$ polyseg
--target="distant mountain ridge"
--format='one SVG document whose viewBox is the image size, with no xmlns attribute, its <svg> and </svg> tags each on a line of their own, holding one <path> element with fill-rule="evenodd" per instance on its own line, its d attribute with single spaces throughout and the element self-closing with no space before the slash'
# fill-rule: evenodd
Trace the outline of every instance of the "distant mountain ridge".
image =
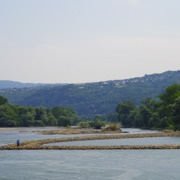
<svg viewBox="0 0 180 180">
<path fill-rule="evenodd" d="M 13 81 L 5 80 L 0 80 L 0 89 L 4 89 L 15 88 L 24 88 L 37 87 L 42 86 L 49 85 L 51 84 L 36 83 L 25 83 Z"/>
<path fill-rule="evenodd" d="M 69 106 L 73 108 L 81 115 L 86 115 L 105 114 L 110 113 L 115 111 L 116 105 L 122 101 L 127 100 L 133 101 L 136 105 L 140 104 L 142 100 L 148 97 L 156 98 L 160 94 L 165 91 L 166 87 L 171 85 L 180 83 L 180 71 L 168 71 L 163 73 L 158 74 L 144 75 L 146 76 L 122 80 L 115 80 L 107 81 L 92 83 L 72 84 L 51 86 L 44 86 L 32 88 L 22 88 L 4 89 L 0 90 L 0 95 L 6 96 L 11 103 L 30 106 L 39 106 L 52 107 L 61 105 L 65 106 Z"/>
</svg>

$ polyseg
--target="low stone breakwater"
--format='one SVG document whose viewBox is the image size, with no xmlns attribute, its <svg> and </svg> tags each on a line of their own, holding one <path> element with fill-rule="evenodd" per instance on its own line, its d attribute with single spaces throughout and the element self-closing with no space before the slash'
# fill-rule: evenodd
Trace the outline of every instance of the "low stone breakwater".
<svg viewBox="0 0 180 180">
<path fill-rule="evenodd" d="M 34 131 L 34 132 L 45 135 L 63 134 L 109 134 L 118 133 L 122 133 L 122 130 L 121 129 L 113 130 L 115 131 L 104 129 L 99 130 L 91 129 L 62 129 L 60 130 L 52 130 L 38 131 Z"/>
<path fill-rule="evenodd" d="M 110 146 L 48 146 L 44 146 L 44 144 L 54 143 L 61 142 L 80 141 L 92 140 L 96 140 L 115 139 L 136 138 L 140 138 L 157 137 L 162 137 L 175 136 L 180 137 L 180 132 L 173 132 L 169 133 L 159 133 L 139 134 L 129 134 L 111 135 L 107 135 L 87 136 L 74 137 L 62 138 L 48 139 L 40 140 L 26 141 L 21 143 L 19 147 L 15 144 L 9 144 L 4 146 L 0 146 L 0 150 L 105 150 L 130 149 L 180 149 L 180 144 L 168 145 L 170 144 L 158 145 L 130 145 Z"/>
</svg>

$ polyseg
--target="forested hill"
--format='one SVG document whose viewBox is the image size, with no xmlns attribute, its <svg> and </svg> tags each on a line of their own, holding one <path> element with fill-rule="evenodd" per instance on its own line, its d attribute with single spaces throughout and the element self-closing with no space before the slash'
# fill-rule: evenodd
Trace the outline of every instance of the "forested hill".
<svg viewBox="0 0 180 180">
<path fill-rule="evenodd" d="M 108 113 L 114 112 L 117 105 L 119 103 L 122 101 L 129 100 L 133 101 L 136 105 L 140 105 L 141 101 L 148 97 L 156 97 L 165 91 L 166 87 L 176 83 L 176 84 L 180 84 L 180 71 L 169 71 L 159 74 L 146 75 L 142 77 L 135 78 L 123 80 L 119 80 L 100 82 L 95 83 L 75 84 L 51 86 L 44 87 L 38 88 L 27 88 L 19 89 L 17 88 L 0 90 L 0 95 L 8 98 L 9 102 L 16 104 L 31 106 L 44 106 L 49 108 L 61 105 L 65 106 L 69 106 L 73 108 L 81 115 L 107 114 Z"/>
</svg>

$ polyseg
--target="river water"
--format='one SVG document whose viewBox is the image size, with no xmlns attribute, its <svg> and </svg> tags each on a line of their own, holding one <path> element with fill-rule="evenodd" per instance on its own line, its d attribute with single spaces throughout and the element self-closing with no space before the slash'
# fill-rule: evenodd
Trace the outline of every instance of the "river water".
<svg viewBox="0 0 180 180">
<path fill-rule="evenodd" d="M 24 180 L 28 179 L 49 180 L 72 180 L 70 179 L 79 180 L 120 180 L 118 179 L 127 180 L 180 180 L 180 150 L 90 150 L 82 151 L 74 150 L 68 151 L 48 150 L 28 150 L 18 151 L 12 150 L 14 151 L 0 151 L 0 180 Z M 22 141 L 26 140 L 51 138 L 58 137 L 69 137 L 70 135 L 43 135 L 30 132 L 33 130 L 24 131 L 0 131 L 0 145 L 11 143 L 15 143 L 17 138 Z M 180 144 L 180 139 L 176 137 L 164 137 L 162 138 L 128 139 L 88 141 L 80 143 L 93 143 L 100 145 L 110 145 L 113 143 L 125 144 L 127 143 L 132 144 L 147 143 L 145 144 L 157 143 Z M 128 129 L 132 133 L 144 133 L 144 130 L 134 129 Z M 69 142 L 72 143 L 78 143 L 80 142 Z M 72 136 L 79 136 L 77 135 L 71 135 Z M 83 144 L 86 145 L 90 144 Z"/>
<path fill-rule="evenodd" d="M 125 145 L 145 145 L 162 144 L 180 144 L 180 137 L 154 137 L 150 138 L 143 138 L 119 139 L 115 139 L 97 140 L 79 141 L 66 142 L 54 143 L 47 144 L 45 145 L 56 146 L 69 146 L 67 145 L 75 146 L 106 146 Z"/>
</svg>

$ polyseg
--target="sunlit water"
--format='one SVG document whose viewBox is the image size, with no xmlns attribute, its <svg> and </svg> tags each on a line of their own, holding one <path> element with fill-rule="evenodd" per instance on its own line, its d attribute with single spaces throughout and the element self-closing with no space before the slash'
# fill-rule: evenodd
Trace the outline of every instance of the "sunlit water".
<svg viewBox="0 0 180 180">
<path fill-rule="evenodd" d="M 55 150 L 29 150 L 17 151 L 0 151 L 0 180 L 24 180 L 28 179 L 39 180 L 101 180 L 180 180 L 180 175 L 179 171 L 180 167 L 180 150 L 91 150 L 83 151 L 73 150 L 69 151 Z M 11 143 L 15 143 L 16 139 L 20 139 L 22 141 L 26 140 L 51 138 L 58 137 L 66 137 L 70 135 L 42 135 L 30 132 L 6 131 L 0 131 L 0 145 Z M 153 142 L 161 142 L 178 143 L 180 138 L 173 137 L 163 138 L 153 138 Z M 114 140 L 122 142 L 125 141 L 131 144 L 140 143 L 141 139 L 145 143 L 147 138 L 143 139 L 137 138 L 139 139 L 126 139 Z M 100 140 L 107 145 L 111 145 L 108 143 L 112 143 L 112 140 Z M 136 133 L 138 131 L 143 132 L 140 130 L 132 129 L 132 132 Z M 86 141 L 85 143 L 90 143 L 90 141 Z M 71 135 L 75 137 L 79 135 Z M 152 137 L 148 139 L 151 141 Z"/>
</svg>

